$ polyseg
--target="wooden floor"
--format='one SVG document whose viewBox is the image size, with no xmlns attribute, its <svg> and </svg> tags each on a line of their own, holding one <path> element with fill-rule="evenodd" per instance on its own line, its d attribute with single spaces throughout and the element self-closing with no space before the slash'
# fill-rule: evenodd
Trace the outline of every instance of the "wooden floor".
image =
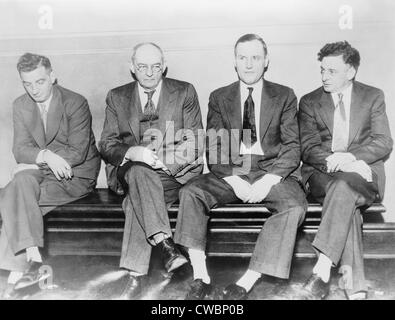
<svg viewBox="0 0 395 320">
<path fill-rule="evenodd" d="M 126 273 L 119 270 L 119 257 L 103 256 L 54 256 L 45 260 L 46 264 L 50 265 L 53 271 L 53 286 L 49 289 L 39 290 L 35 288 L 28 293 L 27 299 L 42 300 L 85 300 L 120 299 L 120 290 L 126 279 Z M 310 274 L 315 261 L 313 259 L 295 258 L 292 264 L 290 279 L 286 281 L 272 277 L 264 276 L 260 279 L 249 295 L 249 300 L 297 300 L 299 291 L 303 283 Z M 154 256 L 146 286 L 141 299 L 146 300 L 160 299 L 165 300 L 183 300 L 188 290 L 191 279 L 191 270 L 187 267 L 180 271 L 173 280 L 165 276 L 161 262 Z M 378 260 L 369 258 L 365 263 L 366 275 L 369 287 L 369 300 L 395 300 L 395 259 Z M 248 258 L 212 257 L 207 260 L 209 273 L 216 288 L 221 290 L 230 283 L 236 281 L 245 271 L 248 266 Z M 338 286 L 338 277 L 337 270 L 333 268 L 329 300 L 345 300 L 345 296 Z M 4 271 L 0 271 L 0 292 L 4 286 L 8 275 Z"/>
</svg>

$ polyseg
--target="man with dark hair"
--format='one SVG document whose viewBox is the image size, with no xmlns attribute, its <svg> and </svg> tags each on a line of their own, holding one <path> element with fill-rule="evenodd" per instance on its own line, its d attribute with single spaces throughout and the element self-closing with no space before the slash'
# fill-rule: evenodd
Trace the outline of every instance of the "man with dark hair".
<svg viewBox="0 0 395 320">
<path fill-rule="evenodd" d="M 186 299 L 200 299 L 211 298 L 213 289 L 206 265 L 206 235 L 210 209 L 218 205 L 241 201 L 245 203 L 264 203 L 272 214 L 265 223 L 259 235 L 246 273 L 235 283 L 228 285 L 222 293 L 221 299 L 232 300 L 246 299 L 250 290 L 262 274 L 288 279 L 298 225 L 302 224 L 307 205 L 304 193 L 299 183 L 297 171 L 300 163 L 299 131 L 297 120 L 297 102 L 293 90 L 287 87 L 264 80 L 264 74 L 269 62 L 266 45 L 262 38 L 254 34 L 243 35 L 237 42 L 234 49 L 236 70 L 240 81 L 214 91 L 210 96 L 207 120 L 207 144 L 208 166 L 211 172 L 191 180 L 180 192 L 180 204 L 174 241 L 187 248 L 193 269 L 194 278 Z"/>
<path fill-rule="evenodd" d="M 22 289 L 42 281 L 49 275 L 42 271 L 42 258 L 38 247 L 43 247 L 43 220 L 42 216 L 57 206 L 83 197 L 94 189 L 100 166 L 100 157 L 95 144 L 95 140 L 91 127 L 91 113 L 86 99 L 80 95 L 55 84 L 56 79 L 48 58 L 40 55 L 25 53 L 18 61 L 17 68 L 26 93 L 15 100 L 13 106 L 14 135 L 13 152 L 17 163 L 12 180 L 0 193 L 0 209 L 2 220 L 2 227 L 0 237 L 0 268 L 10 270 L 7 287 L 2 298 L 11 298 L 17 296 Z"/>
<path fill-rule="evenodd" d="M 166 271 L 170 273 L 188 262 L 173 242 L 167 208 L 177 200 L 179 189 L 190 179 L 202 172 L 203 138 L 198 136 L 203 133 L 199 101 L 194 87 L 189 83 L 164 77 L 166 66 L 162 49 L 154 43 L 140 43 L 134 47 L 130 69 L 137 80 L 112 90 L 108 93 L 104 126 L 99 145 L 101 153 L 107 164 L 108 180 L 114 191 L 123 189 L 126 194 L 122 205 L 126 216 L 120 266 L 129 271 L 129 278 L 122 294 L 122 298 L 135 299 L 141 295 L 145 276 L 148 272 L 152 248 L 156 246 L 160 249 Z"/>
<path fill-rule="evenodd" d="M 303 179 L 312 196 L 323 204 L 322 219 L 313 243 L 318 255 L 318 260 L 313 269 L 312 274 L 304 286 L 309 298 L 324 299 L 329 293 L 329 286 L 331 267 L 341 264 L 340 272 L 344 274 L 340 283 L 349 299 L 366 298 L 367 288 L 365 281 L 363 262 L 361 208 L 366 208 L 383 197 L 385 181 L 384 166 L 383 162 L 391 152 L 393 143 L 385 109 L 384 95 L 381 90 L 361 83 L 354 80 L 360 63 L 360 57 L 357 50 L 345 41 L 325 45 L 318 54 L 318 59 L 321 63 L 322 86 L 303 97 L 300 102 L 299 121 L 303 163 L 302 172 Z"/>
</svg>

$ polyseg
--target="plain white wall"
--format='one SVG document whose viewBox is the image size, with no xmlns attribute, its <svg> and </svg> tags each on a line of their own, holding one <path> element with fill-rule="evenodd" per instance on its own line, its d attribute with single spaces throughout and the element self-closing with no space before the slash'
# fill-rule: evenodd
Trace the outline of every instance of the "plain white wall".
<svg viewBox="0 0 395 320">
<path fill-rule="evenodd" d="M 68 1 L 64 0 L 30 1 L 0 0 L 0 187 L 6 185 L 11 177 L 10 172 L 15 164 L 11 151 L 13 133 L 11 105 L 13 100 L 24 92 L 15 67 L 18 57 L 26 51 L 44 54 L 50 57 L 60 84 L 84 95 L 88 100 L 92 111 L 95 136 L 99 140 L 104 118 L 105 96 L 109 89 L 130 81 L 128 66 L 131 48 L 140 41 L 154 41 L 164 49 L 169 69 L 168 76 L 193 83 L 197 90 L 204 119 L 206 118 L 209 92 L 237 80 L 233 67 L 233 44 L 243 33 L 259 33 L 268 44 L 271 63 L 265 78 L 293 87 L 298 98 L 320 86 L 319 66 L 315 56 L 324 43 L 342 40 L 347 40 L 361 52 L 361 66 L 357 76 L 358 80 L 383 89 L 386 95 L 387 112 L 393 134 L 395 131 L 395 94 L 394 90 L 395 76 L 394 68 L 395 44 L 395 4 L 390 0 L 330 0 L 199 0 L 136 1 L 120 0 L 103 1 L 91 0 Z M 386 162 L 387 182 L 387 191 L 384 203 L 388 210 L 385 216 L 387 221 L 395 221 L 395 198 L 391 196 L 395 187 L 395 154 Z M 352 29 L 341 29 L 338 24 L 343 15 L 340 8 L 347 4 L 352 10 Z M 40 29 L 40 25 L 45 27 L 51 25 L 44 4 L 52 11 L 52 29 Z M 103 169 L 97 184 L 102 187 L 106 185 Z"/>
</svg>

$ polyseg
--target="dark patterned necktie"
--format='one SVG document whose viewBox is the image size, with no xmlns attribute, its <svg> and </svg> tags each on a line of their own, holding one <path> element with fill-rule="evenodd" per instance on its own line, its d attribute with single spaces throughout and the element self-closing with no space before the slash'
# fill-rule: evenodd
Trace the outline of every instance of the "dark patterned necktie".
<svg viewBox="0 0 395 320">
<path fill-rule="evenodd" d="M 151 90 L 153 91 L 145 91 L 146 95 L 147 93 L 148 98 L 147 102 L 144 108 L 143 116 L 143 120 L 148 121 L 152 121 L 157 119 L 158 117 L 155 106 L 152 100 L 152 97 L 155 91 L 156 90 Z"/>
<path fill-rule="evenodd" d="M 243 127 L 242 140 L 244 144 L 247 148 L 250 148 L 257 140 L 256 126 L 255 121 L 255 117 L 254 102 L 252 98 L 252 93 L 253 89 L 252 87 L 248 87 L 249 93 L 247 98 L 244 104 L 243 123 Z M 244 130 L 250 130 L 251 134 L 251 139 L 249 139 L 249 135 L 248 134 L 244 134 Z"/>
<path fill-rule="evenodd" d="M 344 103 L 342 99 L 344 94 L 340 93 L 338 95 L 339 99 L 334 112 L 334 118 L 333 137 L 332 152 L 344 152 L 347 150 L 348 144 L 347 126 L 347 122 Z"/>
</svg>

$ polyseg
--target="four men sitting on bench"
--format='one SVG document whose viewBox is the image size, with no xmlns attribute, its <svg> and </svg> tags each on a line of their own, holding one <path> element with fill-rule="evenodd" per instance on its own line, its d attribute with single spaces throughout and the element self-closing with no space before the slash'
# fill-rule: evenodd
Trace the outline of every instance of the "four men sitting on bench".
<svg viewBox="0 0 395 320">
<path fill-rule="evenodd" d="M 289 277 L 297 230 L 303 221 L 307 207 L 304 187 L 323 205 L 322 220 L 313 245 L 317 251 L 318 259 L 310 277 L 303 286 L 303 299 L 323 299 L 329 294 L 330 268 L 339 264 L 342 275 L 342 286 L 348 298 L 367 298 L 363 263 L 361 210 L 383 196 L 385 175 L 383 162 L 392 150 L 392 141 L 382 91 L 355 81 L 360 59 L 358 51 L 345 42 L 328 43 L 319 51 L 318 58 L 321 62 L 322 86 L 301 99 L 298 113 L 296 97 L 292 89 L 265 80 L 264 75 L 269 63 L 266 43 L 256 34 L 245 34 L 234 45 L 235 67 L 239 81 L 211 92 L 207 119 L 206 146 L 209 173 L 202 175 L 204 134 L 198 98 L 194 87 L 189 83 L 164 77 L 167 71 L 162 49 L 153 43 L 142 43 L 134 46 L 130 68 L 135 81 L 111 90 L 107 96 L 106 116 L 99 146 L 102 157 L 105 161 L 108 185 L 115 193 L 126 194 L 122 205 L 126 216 L 120 267 L 129 271 L 129 277 L 123 292 L 124 298 L 135 299 L 141 294 L 148 271 L 152 246 L 159 246 L 166 271 L 171 273 L 189 261 L 177 245 L 186 248 L 193 270 L 193 280 L 185 299 L 213 299 L 214 290 L 206 264 L 207 227 L 210 209 L 223 204 L 238 202 L 264 204 L 271 212 L 258 237 L 248 268 L 242 277 L 225 288 L 216 299 L 245 300 L 262 273 L 285 279 Z M 48 58 L 25 53 L 18 63 L 18 70 L 27 93 L 14 102 L 14 154 L 18 165 L 13 179 L 0 193 L 0 210 L 3 222 L 0 238 L 0 268 L 11 270 L 4 298 L 16 297 L 19 289 L 33 285 L 45 277 L 40 271 L 42 260 L 38 248 L 42 246 L 43 226 L 42 215 L 57 206 L 84 196 L 94 188 L 100 165 L 100 161 L 91 127 L 91 115 L 85 98 L 56 85 Z M 166 209 L 178 199 L 180 203 L 174 241 Z M 301 158 L 303 162 L 301 175 L 299 167 Z"/>
</svg>

